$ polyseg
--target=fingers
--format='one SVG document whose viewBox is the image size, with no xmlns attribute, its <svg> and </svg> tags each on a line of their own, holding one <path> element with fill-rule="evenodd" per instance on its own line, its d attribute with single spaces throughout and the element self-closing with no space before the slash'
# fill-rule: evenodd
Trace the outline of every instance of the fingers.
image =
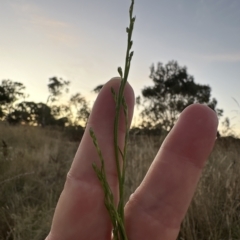
<svg viewBox="0 0 240 240">
<path fill-rule="evenodd" d="M 104 194 L 101 186 L 92 167 L 93 162 L 100 166 L 99 158 L 89 133 L 90 126 L 94 130 L 104 158 L 108 180 L 116 198 L 117 186 L 117 178 L 115 161 L 113 143 L 113 130 L 115 111 L 115 105 L 111 91 L 111 86 L 117 92 L 120 85 L 120 78 L 115 78 L 106 83 L 98 96 L 89 119 L 86 130 L 75 157 L 67 178 L 64 188 L 57 205 L 50 234 L 48 240 L 76 240 L 80 239 L 87 240 L 111 239 L 111 226 L 109 217 L 104 205 Z M 131 122 L 133 112 L 134 100 L 134 95 L 131 86 L 127 83 L 124 94 L 129 110 L 129 122 Z M 119 124 L 119 140 L 121 146 L 123 144 L 125 127 L 123 113 L 121 113 Z"/>
<path fill-rule="evenodd" d="M 132 196 L 125 208 L 126 223 L 127 231 L 130 240 L 153 239 L 176 240 L 180 226 L 192 198 L 203 167 L 206 160 L 211 151 L 215 141 L 218 122 L 216 115 L 211 109 L 203 105 L 195 104 L 184 110 L 175 126 L 169 134 L 158 153 L 146 176 L 141 185 Z"/>
</svg>

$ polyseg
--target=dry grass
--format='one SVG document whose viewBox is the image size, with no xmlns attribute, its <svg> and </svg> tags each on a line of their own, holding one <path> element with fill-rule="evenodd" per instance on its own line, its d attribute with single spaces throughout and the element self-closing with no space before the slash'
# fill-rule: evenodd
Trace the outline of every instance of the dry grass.
<svg viewBox="0 0 240 240">
<path fill-rule="evenodd" d="M 221 139 L 217 141 L 213 152 L 210 157 L 209 161 L 206 166 L 197 191 L 184 222 L 182 226 L 181 236 L 179 239 L 183 240 L 188 239 L 197 240 L 201 239 L 208 240 L 223 240 L 227 239 L 232 240 L 240 240 L 240 157 L 240 140 L 235 140 L 231 139 Z"/>
<path fill-rule="evenodd" d="M 71 142 L 58 131 L 20 126 L 21 127 L 11 127 L 1 124 L 0 127 L 1 137 L 0 141 L 4 140 L 5 144 L 1 142 L 0 161 L 0 240 L 23 240 L 27 239 L 38 240 L 43 240 L 48 233 L 55 206 L 64 183 L 66 174 L 73 158 L 78 145 L 78 142 Z M 240 150 L 240 140 L 230 139 L 217 140 L 214 150 L 207 165 L 195 196 L 184 222 L 183 222 L 179 240 L 221 240 L 229 239 L 234 240 L 240 239 Z M 135 189 L 143 178 L 164 137 L 131 136 L 129 147 L 126 186 L 126 199 Z"/>
<path fill-rule="evenodd" d="M 64 183 L 66 172 L 69 167 L 76 150 L 78 144 L 69 142 L 63 140 L 60 133 L 56 131 L 51 131 L 28 127 L 11 127 L 0 125 L 1 137 L 7 144 L 7 151 L 2 147 L 0 155 L 0 240 L 6 239 L 23 240 L 28 239 L 37 240 L 44 239 L 48 233 L 55 206 Z"/>
</svg>

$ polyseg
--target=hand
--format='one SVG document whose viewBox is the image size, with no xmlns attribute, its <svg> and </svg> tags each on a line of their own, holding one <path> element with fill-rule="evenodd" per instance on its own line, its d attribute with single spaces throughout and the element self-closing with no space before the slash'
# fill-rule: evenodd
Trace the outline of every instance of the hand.
<svg viewBox="0 0 240 240">
<path fill-rule="evenodd" d="M 181 223 L 185 215 L 193 195 L 205 162 L 212 149 L 216 137 L 218 121 L 215 112 L 203 105 L 195 104 L 185 109 L 174 127 L 165 140 L 142 183 L 131 197 L 125 207 L 125 221 L 127 233 L 129 240 L 153 240 L 157 239 L 170 240 L 175 240 L 178 235 Z M 113 127 L 115 111 L 115 104 L 110 90 L 111 86 L 117 91 L 121 80 L 115 78 L 109 81 L 102 89 L 94 105 L 86 130 L 67 177 L 65 185 L 58 202 L 55 212 L 50 233 L 46 240 L 111 240 L 111 225 L 109 216 L 104 204 L 104 194 L 101 186 L 92 167 L 93 162 L 99 163 L 99 158 L 89 133 L 89 127 L 93 128 L 106 161 L 106 170 L 111 188 L 116 198 L 118 186 L 113 145 Z M 133 89 L 127 84 L 125 90 L 125 96 L 129 109 L 129 119 L 132 120 L 134 101 Z M 124 131 L 124 119 L 121 115 L 119 131 L 120 142 L 123 143 Z"/>
</svg>

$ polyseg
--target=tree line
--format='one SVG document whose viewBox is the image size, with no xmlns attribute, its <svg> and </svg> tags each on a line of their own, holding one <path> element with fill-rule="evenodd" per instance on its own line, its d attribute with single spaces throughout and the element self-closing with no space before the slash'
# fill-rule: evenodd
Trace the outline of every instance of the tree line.
<svg viewBox="0 0 240 240">
<path fill-rule="evenodd" d="M 217 100 L 211 97 L 211 87 L 207 85 L 198 84 L 194 82 L 194 77 L 189 74 L 186 67 L 180 67 L 177 61 L 171 61 L 166 64 L 159 63 L 150 67 L 150 75 L 153 85 L 144 87 L 141 92 L 141 96 L 136 97 L 136 105 L 140 109 L 139 124 L 138 128 L 141 129 L 163 130 L 168 132 L 172 128 L 181 112 L 189 105 L 195 103 L 205 104 L 215 111 L 220 118 L 223 113 L 222 109 L 217 108 Z M 49 94 L 45 102 L 36 103 L 31 101 L 27 101 L 27 96 L 25 93 L 25 86 L 21 83 L 8 80 L 2 80 L 0 87 L 0 119 L 6 121 L 11 124 L 26 124 L 38 126 L 59 126 L 63 127 L 68 126 L 80 126 L 84 127 L 90 113 L 90 108 L 88 103 L 84 96 L 79 93 L 72 95 L 69 100 L 63 103 L 60 100 L 62 95 L 69 91 L 70 82 L 57 77 L 50 78 L 47 86 Z M 98 85 L 94 90 L 97 94 L 101 89 L 103 85 Z"/>
<path fill-rule="evenodd" d="M 205 104 L 216 112 L 219 118 L 223 115 L 223 110 L 218 108 L 217 107 L 217 100 L 211 97 L 211 87 L 208 85 L 198 84 L 194 82 L 194 77 L 189 74 L 186 67 L 180 67 L 177 61 L 170 61 L 166 64 L 159 63 L 150 67 L 150 78 L 152 81 L 153 85 L 151 86 L 144 87 L 141 92 L 141 96 L 136 97 L 136 106 L 141 109 L 140 114 L 139 128 L 147 131 L 151 130 L 157 133 L 161 130 L 169 132 L 174 125 L 182 111 L 188 106 L 194 103 L 198 103 Z M 95 92 L 99 92 L 103 85 L 99 85 L 94 90 Z"/>
<path fill-rule="evenodd" d="M 27 95 L 25 92 L 25 86 L 21 83 L 10 80 L 2 80 L 0 87 L 0 117 L 2 121 L 6 121 L 10 124 L 14 125 L 19 124 L 25 124 L 44 127 L 47 126 L 58 126 L 63 127 L 71 125 L 72 126 L 84 125 L 85 124 L 90 113 L 90 109 L 88 104 L 85 98 L 79 93 L 72 95 L 68 101 L 63 103 L 60 100 L 60 98 L 64 93 L 69 91 L 68 87 L 71 81 L 66 81 L 60 78 L 52 77 L 49 81 L 47 85 L 49 94 L 46 99 L 45 103 L 41 102 L 37 103 L 32 101 L 27 101 Z"/>
</svg>

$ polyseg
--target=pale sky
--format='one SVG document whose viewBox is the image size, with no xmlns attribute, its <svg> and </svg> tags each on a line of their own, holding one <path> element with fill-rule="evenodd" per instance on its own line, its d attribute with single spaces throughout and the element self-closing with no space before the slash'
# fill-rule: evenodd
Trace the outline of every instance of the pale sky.
<svg viewBox="0 0 240 240">
<path fill-rule="evenodd" d="M 80 92 L 93 103 L 95 96 L 91 91 L 98 85 L 102 84 L 111 78 L 118 75 L 117 66 L 123 66 L 125 55 L 127 37 L 125 30 L 128 24 L 128 11 L 130 0 L 0 0 L 0 80 L 9 79 L 23 83 L 26 87 L 26 92 L 30 94 L 29 100 L 38 101 L 46 101 L 47 95 L 47 83 L 49 78 L 55 76 L 71 81 L 71 93 Z M 149 68 L 154 63 L 161 62 L 165 64 L 171 60 L 177 60 L 180 66 L 187 66 L 189 74 L 194 76 L 196 83 L 211 85 L 212 91 L 212 96 L 218 100 L 218 107 L 224 109 L 225 116 L 232 118 L 232 123 L 240 130 L 240 109 L 234 101 L 233 97 L 240 103 L 240 0 L 135 0 L 135 7 L 134 14 L 137 18 L 133 36 L 134 46 L 133 44 L 134 55 L 129 80 L 135 90 L 135 94 L 139 95 L 144 86 L 152 85 Z"/>
</svg>

